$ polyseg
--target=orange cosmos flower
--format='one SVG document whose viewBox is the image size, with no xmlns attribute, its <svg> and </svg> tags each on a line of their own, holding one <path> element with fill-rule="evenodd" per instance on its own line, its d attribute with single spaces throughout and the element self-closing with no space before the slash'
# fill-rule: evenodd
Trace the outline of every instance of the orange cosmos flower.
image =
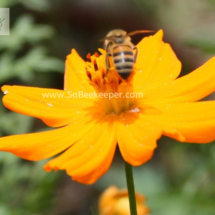
<svg viewBox="0 0 215 215">
<path fill-rule="evenodd" d="M 129 201 L 127 189 L 119 189 L 115 186 L 111 186 L 105 190 L 102 194 L 100 198 L 99 205 L 99 215 L 130 215 Z M 140 215 L 148 215 L 150 211 L 150 209 L 146 206 L 145 201 L 145 197 L 140 194 L 136 192 L 135 194 L 136 198 L 137 214 Z"/>
<path fill-rule="evenodd" d="M 45 171 L 56 170 L 66 170 L 73 180 L 88 184 L 93 183 L 108 170 L 113 158 L 116 146 L 118 144 L 124 160 L 134 166 L 140 165 L 151 159 L 153 152 L 156 147 L 156 142 L 163 134 L 182 142 L 208 143 L 215 139 L 215 101 L 207 101 L 195 102 L 215 91 L 215 58 L 211 59 L 201 67 L 186 76 L 177 79 L 181 69 L 181 64 L 168 44 L 162 41 L 163 33 L 160 29 L 154 36 L 145 37 L 137 46 L 139 50 L 133 73 L 127 80 L 123 80 L 112 67 L 106 75 L 105 51 L 101 50 L 101 55 L 88 56 L 90 62 L 83 61 L 74 49 L 66 61 L 64 90 L 49 89 L 15 86 L 3 86 L 2 90 L 4 93 L 3 102 L 6 107 L 19 113 L 39 118 L 50 127 L 61 127 L 58 129 L 39 133 L 9 136 L 0 139 L 0 150 L 10 152 L 25 159 L 35 161 L 48 158 L 63 152 L 59 156 L 49 161 L 44 167 Z"/>
</svg>

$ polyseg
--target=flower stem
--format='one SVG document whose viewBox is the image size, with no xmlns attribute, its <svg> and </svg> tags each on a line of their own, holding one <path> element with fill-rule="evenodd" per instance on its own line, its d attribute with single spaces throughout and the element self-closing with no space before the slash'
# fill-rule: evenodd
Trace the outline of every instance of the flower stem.
<svg viewBox="0 0 215 215">
<path fill-rule="evenodd" d="M 136 202 L 135 193 L 133 177 L 132 166 L 128 163 L 125 160 L 125 168 L 127 184 L 129 199 L 130 207 L 130 211 L 131 215 L 137 215 Z"/>
</svg>

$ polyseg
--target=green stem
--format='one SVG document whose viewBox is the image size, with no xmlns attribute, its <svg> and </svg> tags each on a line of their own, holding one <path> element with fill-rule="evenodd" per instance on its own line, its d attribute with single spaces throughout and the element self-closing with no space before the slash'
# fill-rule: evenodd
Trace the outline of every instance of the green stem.
<svg viewBox="0 0 215 215">
<path fill-rule="evenodd" d="M 131 215 L 137 215 L 136 202 L 135 193 L 133 177 L 132 166 L 125 161 L 125 168 L 127 184 L 129 199 L 130 207 L 130 211 Z"/>
</svg>

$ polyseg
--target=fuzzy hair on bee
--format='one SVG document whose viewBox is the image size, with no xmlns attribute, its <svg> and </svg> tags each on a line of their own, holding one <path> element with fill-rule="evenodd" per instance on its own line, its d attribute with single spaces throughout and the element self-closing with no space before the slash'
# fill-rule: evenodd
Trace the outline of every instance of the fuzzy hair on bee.
<svg viewBox="0 0 215 215">
<path fill-rule="evenodd" d="M 110 67 L 109 57 L 112 57 L 113 63 L 115 68 L 117 72 L 122 78 L 126 80 L 130 75 L 132 73 L 134 64 L 136 60 L 138 54 L 138 50 L 136 46 L 131 42 L 131 38 L 130 36 L 141 33 L 148 33 L 153 31 L 145 30 L 135 31 L 128 33 L 125 31 L 121 29 L 114 29 L 116 30 L 112 30 L 106 35 L 107 36 L 99 41 L 104 41 L 104 48 L 106 51 L 106 63 L 107 73 Z"/>
</svg>

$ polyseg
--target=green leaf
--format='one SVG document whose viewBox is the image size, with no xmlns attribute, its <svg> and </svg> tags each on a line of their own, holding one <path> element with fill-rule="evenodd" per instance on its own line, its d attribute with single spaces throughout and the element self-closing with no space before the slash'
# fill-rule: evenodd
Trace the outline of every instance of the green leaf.
<svg viewBox="0 0 215 215">
<path fill-rule="evenodd" d="M 1 36 L 0 50 L 2 50 L 7 49 L 8 51 L 15 52 L 19 51 L 25 44 L 34 44 L 39 42 L 42 40 L 48 39 L 53 36 L 54 32 L 53 28 L 47 25 L 35 25 L 32 16 L 28 15 L 24 15 L 20 17 L 19 17 L 15 23 L 11 30 L 10 36 Z"/>
<path fill-rule="evenodd" d="M 44 12 L 50 9 L 50 2 L 47 0 L 19 0 L 20 4 L 21 3 L 27 8 L 37 11 Z"/>
</svg>

